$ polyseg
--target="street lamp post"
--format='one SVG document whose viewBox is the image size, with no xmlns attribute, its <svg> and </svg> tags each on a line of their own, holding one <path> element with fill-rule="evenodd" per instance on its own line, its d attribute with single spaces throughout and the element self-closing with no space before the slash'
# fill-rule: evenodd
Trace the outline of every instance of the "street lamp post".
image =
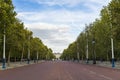
<svg viewBox="0 0 120 80">
<path fill-rule="evenodd" d="M 111 47 L 112 59 L 112 67 L 114 68 L 115 67 L 115 63 L 114 54 L 114 45 L 113 47 L 114 43 L 112 42 L 114 42 L 112 34 L 112 23 L 110 23 L 111 31 Z M 109 12 L 110 15 L 109 17 L 111 22 L 112 19 L 110 18 L 112 18 L 111 13 L 107 7 L 108 14 Z"/>
<path fill-rule="evenodd" d="M 4 29 L 3 40 L 3 59 L 2 63 L 3 61 L 2 68 L 5 69 L 6 67 L 6 63 L 5 50 L 5 42 L 6 38 L 5 31 L 5 27 L 4 25 Z"/>
<path fill-rule="evenodd" d="M 28 62 L 26 63 L 30 64 L 30 49 L 28 47 Z"/>
<path fill-rule="evenodd" d="M 112 34 L 111 35 L 111 45 L 112 57 L 112 67 L 114 68 L 115 67 L 115 63 L 114 54 L 114 45 L 113 47 L 114 43 L 113 45 L 113 39 Z M 111 25 L 111 33 L 112 33 L 112 23 Z"/>
<path fill-rule="evenodd" d="M 80 59 L 79 54 L 79 43 L 77 41 L 77 55 L 78 63 Z"/>
<path fill-rule="evenodd" d="M 28 51 L 28 62 L 26 63 L 30 64 L 30 36 L 29 34 L 28 41 L 29 39 Z"/>
<path fill-rule="evenodd" d="M 38 54 L 38 50 L 37 53 L 37 61 L 38 63 L 38 58 L 39 58 Z"/>
<path fill-rule="evenodd" d="M 111 44 L 112 56 L 112 66 L 114 69 L 115 65 L 114 54 L 113 43 L 113 38 L 111 38 Z"/>
<path fill-rule="evenodd" d="M 88 64 L 89 63 L 89 59 L 88 50 L 88 29 L 87 31 L 88 27 L 86 27 L 86 38 L 87 42 L 86 49 L 86 63 Z"/>
<path fill-rule="evenodd" d="M 115 67 L 115 63 L 114 54 L 114 46 L 112 45 L 114 45 L 113 41 L 113 37 L 112 34 L 111 35 L 111 46 L 112 58 L 112 67 L 114 68 Z M 111 33 L 112 33 L 112 24 L 110 24 L 111 26 Z"/>
<path fill-rule="evenodd" d="M 86 63 L 89 63 L 89 59 L 88 56 L 89 58 L 88 53 L 88 43 L 87 41 L 87 45 L 86 56 Z"/>
<path fill-rule="evenodd" d="M 95 41 L 94 37 L 92 41 L 93 49 L 93 64 L 96 64 L 96 59 L 95 48 Z"/>
<path fill-rule="evenodd" d="M 6 69 L 6 61 L 5 52 L 6 48 L 5 50 L 6 45 L 5 47 L 6 39 L 6 37 L 5 32 L 6 34 L 5 29 L 5 25 L 4 23 L 4 27 L 3 38 L 3 54 L 2 67 L 4 69 Z M 4 2 L 7 2 L 7 0 L 4 0 Z"/>
</svg>

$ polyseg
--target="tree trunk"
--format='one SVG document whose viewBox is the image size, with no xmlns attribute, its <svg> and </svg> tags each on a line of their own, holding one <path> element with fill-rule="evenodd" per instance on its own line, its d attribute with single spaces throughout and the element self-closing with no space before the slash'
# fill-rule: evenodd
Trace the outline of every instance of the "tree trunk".
<svg viewBox="0 0 120 80">
<path fill-rule="evenodd" d="M 106 58 L 107 56 L 107 61 L 109 61 L 109 50 L 107 50 L 107 55 Z"/>
<path fill-rule="evenodd" d="M 10 66 L 10 58 L 11 52 L 11 48 L 10 48 L 8 56 L 8 62 L 7 60 L 8 66 Z"/>
<path fill-rule="evenodd" d="M 84 59 L 84 55 L 82 53 L 82 62 Z"/>
<path fill-rule="evenodd" d="M 16 57 L 15 55 L 14 62 L 16 62 Z"/>
<path fill-rule="evenodd" d="M 24 62 L 23 61 L 23 57 L 24 51 L 24 46 L 23 46 L 21 58 L 21 62 L 20 63 Z"/>
</svg>

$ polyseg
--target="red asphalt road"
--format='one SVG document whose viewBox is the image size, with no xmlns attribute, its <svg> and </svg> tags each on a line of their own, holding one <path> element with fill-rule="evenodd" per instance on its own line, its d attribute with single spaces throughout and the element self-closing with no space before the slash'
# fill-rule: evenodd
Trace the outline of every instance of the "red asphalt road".
<svg viewBox="0 0 120 80">
<path fill-rule="evenodd" d="M 2 71 L 0 71 L 0 80 L 120 80 L 120 70 L 108 68 L 96 66 L 94 65 L 88 65 L 77 63 L 62 61 L 50 61 L 42 63 L 38 64 L 35 64 L 26 66 L 13 69 L 6 70 Z"/>
</svg>

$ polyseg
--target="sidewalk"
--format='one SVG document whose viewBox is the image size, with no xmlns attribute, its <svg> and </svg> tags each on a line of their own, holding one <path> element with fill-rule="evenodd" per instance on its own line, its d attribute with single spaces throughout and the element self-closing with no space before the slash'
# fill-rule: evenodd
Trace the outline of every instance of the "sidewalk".
<svg viewBox="0 0 120 80">
<path fill-rule="evenodd" d="M 35 61 L 30 61 L 30 64 L 27 64 L 27 61 L 26 61 L 21 63 L 19 62 L 10 62 L 10 63 L 9 67 L 7 63 L 6 64 L 6 69 L 9 69 L 19 67 L 28 65 L 33 64 L 37 64 L 33 62 Z M 4 70 L 2 68 L 2 63 L 0 63 L 0 70 Z M 42 61 L 38 61 L 38 63 L 44 62 Z"/>
<path fill-rule="evenodd" d="M 94 65 L 106 67 L 112 68 L 112 64 L 108 61 L 102 61 L 104 62 L 96 61 L 96 65 L 95 63 Z M 120 69 L 120 61 L 116 61 L 118 62 L 115 62 L 115 67 L 113 68 L 117 69 Z M 91 64 L 92 66 L 93 62 L 94 61 L 89 61 L 88 65 Z M 86 64 L 86 61 L 80 61 L 80 63 Z"/>
<path fill-rule="evenodd" d="M 112 68 L 112 64 L 110 62 L 104 61 L 106 62 L 97 62 L 97 65 L 107 67 Z M 113 68 L 120 69 L 120 62 L 118 61 L 119 62 L 115 62 L 115 67 Z"/>
</svg>

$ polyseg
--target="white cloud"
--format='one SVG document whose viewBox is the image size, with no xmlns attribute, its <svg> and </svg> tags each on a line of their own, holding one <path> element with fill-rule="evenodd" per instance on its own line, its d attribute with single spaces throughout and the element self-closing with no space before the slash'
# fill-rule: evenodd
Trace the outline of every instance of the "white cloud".
<svg viewBox="0 0 120 80">
<path fill-rule="evenodd" d="M 73 42 L 80 32 L 81 31 L 84 29 L 84 25 L 85 23 L 89 23 L 94 20 L 95 17 L 96 19 L 97 14 L 95 13 L 85 13 L 81 11 L 71 12 L 73 11 L 61 10 L 55 10 L 57 11 L 52 11 L 36 12 L 32 13 L 34 12 L 27 13 L 29 12 L 18 13 L 20 14 L 17 16 L 24 20 L 25 24 L 25 26 L 32 30 L 34 31 L 32 32 L 34 32 L 36 36 L 40 37 L 43 41 L 44 43 L 50 47 L 56 52 L 57 49 L 57 52 L 62 52 L 62 51 L 65 47 L 66 49 L 69 44 L 69 43 Z"/>
<path fill-rule="evenodd" d="M 61 6 L 65 5 L 69 6 L 68 5 L 72 7 L 75 6 L 81 2 L 85 0 L 30 0 L 30 1 L 39 3 L 40 4 L 48 5 L 49 6 L 53 6 L 57 5 Z"/>
<path fill-rule="evenodd" d="M 70 26 L 62 24 L 57 25 L 59 24 L 51 24 L 38 22 L 36 22 L 32 23 L 31 24 L 29 23 L 24 25 L 30 29 L 34 29 L 43 30 L 57 30 L 59 32 L 65 32 L 69 31 Z"/>
<path fill-rule="evenodd" d="M 57 5 L 60 6 L 64 6 L 73 7 L 81 4 L 82 6 L 83 2 L 85 5 L 85 3 L 95 5 L 93 4 L 101 5 L 105 5 L 112 0 L 30 0 L 28 1 L 37 2 L 39 4 L 45 4 L 43 5 L 53 6 Z"/>
<path fill-rule="evenodd" d="M 42 4 L 50 6 L 58 5 L 63 7 L 63 9 L 57 10 L 52 10 L 33 12 L 19 12 L 17 17 L 19 17 L 24 23 L 25 21 L 25 26 L 32 30 L 34 33 L 34 35 L 40 37 L 45 44 L 52 48 L 54 52 L 62 52 L 62 51 L 65 47 L 66 49 L 69 44 L 70 43 L 75 40 L 79 33 L 84 29 L 84 25 L 92 22 L 96 19 L 94 18 L 99 18 L 100 9 L 102 9 L 102 6 L 106 5 L 111 0 L 31 0 L 29 1 L 38 2 L 40 4 Z M 64 9 L 63 5 L 64 6 L 65 5 L 69 7 L 73 7 L 80 4 L 80 3 L 84 3 L 80 5 L 83 5 L 87 7 L 86 8 L 90 9 L 89 13 L 82 9 L 80 10 L 73 11 Z"/>
<path fill-rule="evenodd" d="M 31 24 L 29 28 L 33 31 L 35 36 L 40 37 L 44 43 L 45 44 L 54 50 L 54 52 L 62 52 L 62 50 L 68 46 L 68 44 L 74 40 L 74 36 L 73 36 L 67 32 L 71 29 L 68 29 L 71 27 L 66 26 L 62 25 L 64 26 L 59 26 L 59 24 L 57 28 L 56 25 L 50 24 L 49 25 L 49 27 L 47 23 L 45 24 L 44 22 L 44 25 L 42 25 L 41 29 L 39 25 L 39 27 L 34 27 L 33 28 L 34 24 L 33 25 Z M 51 26 L 50 25 L 53 25 L 53 27 Z M 26 26 L 28 26 L 27 24 Z"/>
<path fill-rule="evenodd" d="M 52 10 L 54 11 L 50 11 L 36 12 L 23 12 L 19 13 L 18 17 L 19 17 L 25 21 L 40 22 L 50 22 L 54 23 L 52 22 L 57 23 L 66 23 L 64 24 L 69 23 L 73 23 L 76 22 L 74 23 L 78 22 L 76 23 L 86 22 L 92 20 L 93 21 L 97 16 L 98 18 L 98 14 L 100 13 L 96 13 L 96 10 L 95 12 L 87 13 L 86 13 L 82 11 L 75 11 L 75 12 L 67 10 Z"/>
</svg>

